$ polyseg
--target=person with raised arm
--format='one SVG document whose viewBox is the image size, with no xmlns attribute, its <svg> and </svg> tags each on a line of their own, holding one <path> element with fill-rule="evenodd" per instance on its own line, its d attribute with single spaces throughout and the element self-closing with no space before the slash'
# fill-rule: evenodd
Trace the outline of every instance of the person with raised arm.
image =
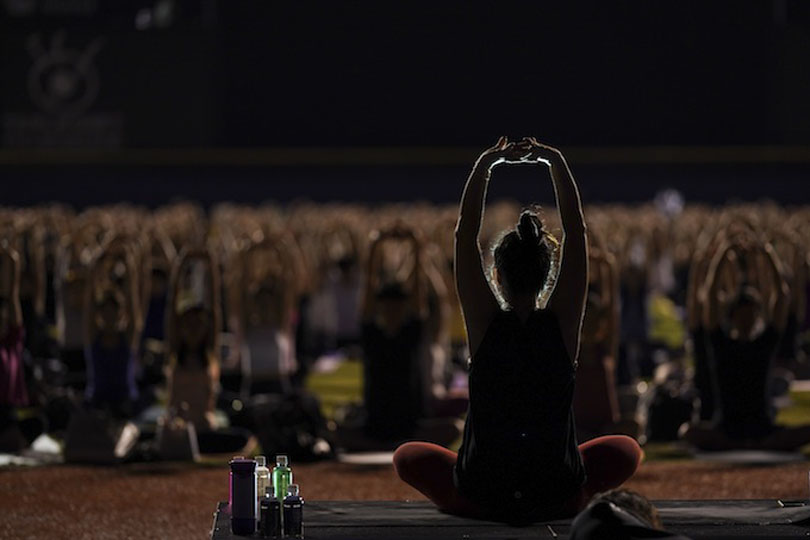
<svg viewBox="0 0 810 540">
<path fill-rule="evenodd" d="M 294 318 L 300 292 L 300 281 L 303 273 L 298 267 L 290 245 L 291 239 L 289 235 L 255 233 L 258 240 L 250 244 L 238 257 L 238 276 L 242 281 L 236 295 L 237 302 L 233 327 L 241 348 L 241 362 L 243 377 L 243 393 L 249 396 L 260 394 L 286 394 L 292 391 L 291 377 L 295 374 L 298 365 L 294 340 L 295 329 Z"/>
<path fill-rule="evenodd" d="M 206 248 L 191 249 L 184 247 L 174 264 L 170 281 L 171 301 L 166 318 L 169 367 L 167 376 L 169 393 L 169 408 L 175 410 L 177 415 L 194 424 L 197 431 L 205 431 L 215 428 L 214 413 L 220 366 L 219 357 L 220 308 L 218 264 L 213 254 Z"/>
<path fill-rule="evenodd" d="M 368 415 L 365 427 L 366 435 L 379 440 L 396 441 L 412 436 L 423 413 L 423 400 L 419 359 L 418 355 L 427 316 L 427 305 L 424 284 L 420 276 L 422 255 L 421 243 L 413 230 L 399 225 L 378 233 L 374 231 L 369 255 L 362 314 L 362 335 L 364 371 L 364 401 Z M 409 243 L 414 263 L 405 281 L 394 279 L 385 280 L 380 278 L 383 262 L 383 245 L 390 241 Z"/>
<path fill-rule="evenodd" d="M 134 258 L 128 245 L 110 242 L 98 255 L 91 265 L 85 295 L 85 357 L 87 361 L 87 384 L 85 392 L 86 401 L 93 407 L 108 410 L 116 417 L 129 418 L 134 415 L 139 393 L 135 381 L 136 357 L 142 323 L 139 313 L 139 299 L 134 277 L 135 269 Z"/>
<path fill-rule="evenodd" d="M 562 153 L 529 137 L 512 144 L 504 137 L 479 157 L 465 186 L 456 232 L 456 284 L 468 334 L 470 353 L 470 402 L 462 445 L 458 454 L 434 444 L 417 442 L 403 444 L 395 453 L 394 466 L 401 479 L 420 491 L 444 512 L 509 522 L 526 522 L 577 514 L 595 493 L 618 487 L 634 473 L 644 455 L 636 442 L 627 436 L 601 436 L 578 447 L 572 408 L 574 382 L 588 278 L 587 236 L 578 189 Z M 502 163 L 544 163 L 550 168 L 564 235 L 560 247 L 533 211 L 523 211 L 516 227 L 503 236 L 494 249 L 493 285 L 497 286 L 508 308 L 501 309 L 483 267 L 478 237 L 480 231 L 486 190 L 492 168 Z M 538 297 L 553 282 L 553 290 L 544 309 L 538 309 Z"/>
<path fill-rule="evenodd" d="M 712 366 L 711 371 L 718 407 L 711 419 L 691 425 L 684 433 L 684 438 L 698 449 L 708 451 L 744 449 L 792 451 L 810 442 L 810 424 L 786 427 L 774 424 L 770 390 L 774 360 L 781 336 L 785 329 L 790 305 L 790 291 L 784 279 L 781 261 L 771 243 L 752 233 L 723 239 L 712 257 L 703 293 L 705 306 L 703 314 Z"/>
<path fill-rule="evenodd" d="M 20 284 L 20 258 L 16 251 L 4 241 L 0 248 L 0 422 L 6 417 L 11 408 L 28 406 L 29 398 L 24 374 L 23 355 L 24 325 L 19 296 Z"/>
<path fill-rule="evenodd" d="M 163 429 L 186 431 L 185 423 L 193 423 L 199 450 L 202 454 L 214 454 L 243 451 L 256 442 L 248 431 L 237 427 L 225 427 L 217 418 L 215 407 L 219 389 L 221 357 L 219 338 L 222 324 L 220 300 L 220 266 L 212 248 L 199 246 L 183 248 L 173 262 L 169 288 L 170 293 L 166 317 L 168 413 L 163 420 Z M 186 440 L 174 438 L 171 433 L 164 448 L 169 453 L 185 449 Z M 182 446 L 173 447 L 176 442 Z"/>
</svg>

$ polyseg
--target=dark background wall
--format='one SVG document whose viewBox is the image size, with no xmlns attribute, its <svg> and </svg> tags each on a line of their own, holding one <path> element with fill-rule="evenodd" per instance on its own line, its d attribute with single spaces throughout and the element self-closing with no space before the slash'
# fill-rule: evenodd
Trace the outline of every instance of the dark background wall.
<svg viewBox="0 0 810 540">
<path fill-rule="evenodd" d="M 5 170 L 3 203 L 7 205 L 30 205 L 49 200 L 59 200 L 78 207 L 122 201 L 154 207 L 179 199 L 196 200 L 207 207 L 223 200 L 253 204 L 269 201 L 288 202 L 298 199 L 318 201 L 356 201 L 370 203 L 401 201 L 431 201 L 437 203 L 458 203 L 469 168 L 468 164 L 451 166 L 229 167 L 133 167 L 108 166 L 10 167 Z M 786 205 L 810 204 L 810 166 L 746 165 L 742 166 L 720 165 L 681 166 L 672 164 L 642 165 L 579 165 L 572 161 L 572 168 L 586 203 L 617 202 L 637 203 L 651 200 L 659 190 L 675 186 L 688 200 L 719 204 L 734 201 L 770 199 Z M 500 168 L 494 176 L 489 191 L 489 199 L 514 198 L 525 203 L 552 203 L 553 195 L 547 172 L 539 168 Z"/>
<path fill-rule="evenodd" d="M 223 19 L 227 28 L 224 42 L 229 50 L 240 52 L 228 58 L 223 143 L 309 144 L 314 140 L 360 144 L 478 144 L 505 130 L 509 134 L 535 133 L 561 144 L 716 144 L 782 142 L 808 134 L 785 130 L 776 109 L 788 86 L 795 85 L 794 70 L 785 63 L 808 61 L 788 55 L 789 28 L 807 31 L 803 5 L 790 4 L 789 27 L 774 21 L 773 2 L 716 2 L 575 1 L 571 2 L 501 2 L 471 3 L 435 2 L 393 10 L 384 2 L 349 9 L 340 1 L 315 10 L 305 2 L 266 10 L 262 16 L 252 18 L 253 6 L 229 10 Z M 251 48 L 261 34 L 266 47 Z"/>
<path fill-rule="evenodd" d="M 214 168 L 178 158 L 169 166 L 146 159 L 134 163 L 114 156 L 137 149 L 229 148 L 418 147 L 482 148 L 504 133 L 514 137 L 532 134 L 565 149 L 670 146 L 791 145 L 799 149 L 789 164 L 772 158 L 753 167 L 734 157 L 709 165 L 679 163 L 677 156 L 646 165 L 601 163 L 594 158 L 574 169 L 597 199 L 641 199 L 661 185 L 677 185 L 695 198 L 714 201 L 736 196 L 805 201 L 810 139 L 810 3 L 799 0 L 496 2 L 272 2 L 225 0 L 1 0 L 0 5 L 0 179 L 17 183 L 6 202 L 67 198 L 79 204 L 129 198 L 154 205 L 175 194 L 207 200 L 247 197 L 291 199 L 296 197 L 386 200 L 405 198 L 454 199 L 466 172 L 466 156 L 447 166 L 356 165 L 352 168 L 320 162 L 316 151 L 296 167 L 279 167 L 271 161 L 249 167 L 235 159 Z M 102 166 L 93 152 L 74 158 L 29 150 L 76 147 L 106 151 Z M 57 188 L 64 180 L 86 189 Z"/>
</svg>

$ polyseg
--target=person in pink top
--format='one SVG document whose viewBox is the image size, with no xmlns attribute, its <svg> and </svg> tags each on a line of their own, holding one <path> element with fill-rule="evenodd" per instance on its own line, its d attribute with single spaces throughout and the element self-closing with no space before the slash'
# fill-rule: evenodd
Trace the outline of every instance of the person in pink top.
<svg viewBox="0 0 810 540">
<path fill-rule="evenodd" d="M 4 242 L 0 245 L 0 452 L 16 452 L 28 445 L 20 429 L 16 418 L 15 409 L 27 406 L 29 402 L 24 373 L 23 359 L 23 349 L 24 331 L 22 323 L 22 312 L 19 299 L 20 267 L 18 253 Z"/>
<path fill-rule="evenodd" d="M 22 357 L 23 349 L 24 329 L 22 323 L 22 312 L 19 299 L 20 273 L 19 257 L 16 251 L 4 244 L 0 249 L 0 407 L 4 409 L 14 407 L 23 407 L 28 405 L 28 394 L 25 382 Z"/>
</svg>

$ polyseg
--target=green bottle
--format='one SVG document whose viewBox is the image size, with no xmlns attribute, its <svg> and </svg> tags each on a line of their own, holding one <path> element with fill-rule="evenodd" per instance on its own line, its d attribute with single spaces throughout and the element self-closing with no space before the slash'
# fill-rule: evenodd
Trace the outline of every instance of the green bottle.
<svg viewBox="0 0 810 540">
<path fill-rule="evenodd" d="M 289 484 L 292 484 L 292 472 L 288 465 L 288 459 L 286 455 L 276 455 L 276 465 L 272 472 L 272 480 L 276 498 L 283 504 L 284 497 L 287 493 Z"/>
</svg>

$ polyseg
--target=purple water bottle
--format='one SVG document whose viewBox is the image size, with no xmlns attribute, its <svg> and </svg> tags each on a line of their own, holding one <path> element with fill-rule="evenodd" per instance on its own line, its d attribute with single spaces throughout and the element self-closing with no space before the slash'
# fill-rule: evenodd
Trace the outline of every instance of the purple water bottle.
<svg viewBox="0 0 810 540">
<path fill-rule="evenodd" d="M 231 468 L 229 471 L 229 489 L 228 508 L 228 512 L 231 512 L 233 497 L 233 471 Z M 238 460 L 242 460 L 245 458 L 242 456 L 233 456 L 232 461 Z"/>
<path fill-rule="evenodd" d="M 230 493 L 231 505 L 231 529 L 234 534 L 241 535 L 251 535 L 255 532 L 257 499 L 256 490 L 256 461 L 251 459 L 235 458 L 229 462 L 231 472 Z"/>
</svg>

